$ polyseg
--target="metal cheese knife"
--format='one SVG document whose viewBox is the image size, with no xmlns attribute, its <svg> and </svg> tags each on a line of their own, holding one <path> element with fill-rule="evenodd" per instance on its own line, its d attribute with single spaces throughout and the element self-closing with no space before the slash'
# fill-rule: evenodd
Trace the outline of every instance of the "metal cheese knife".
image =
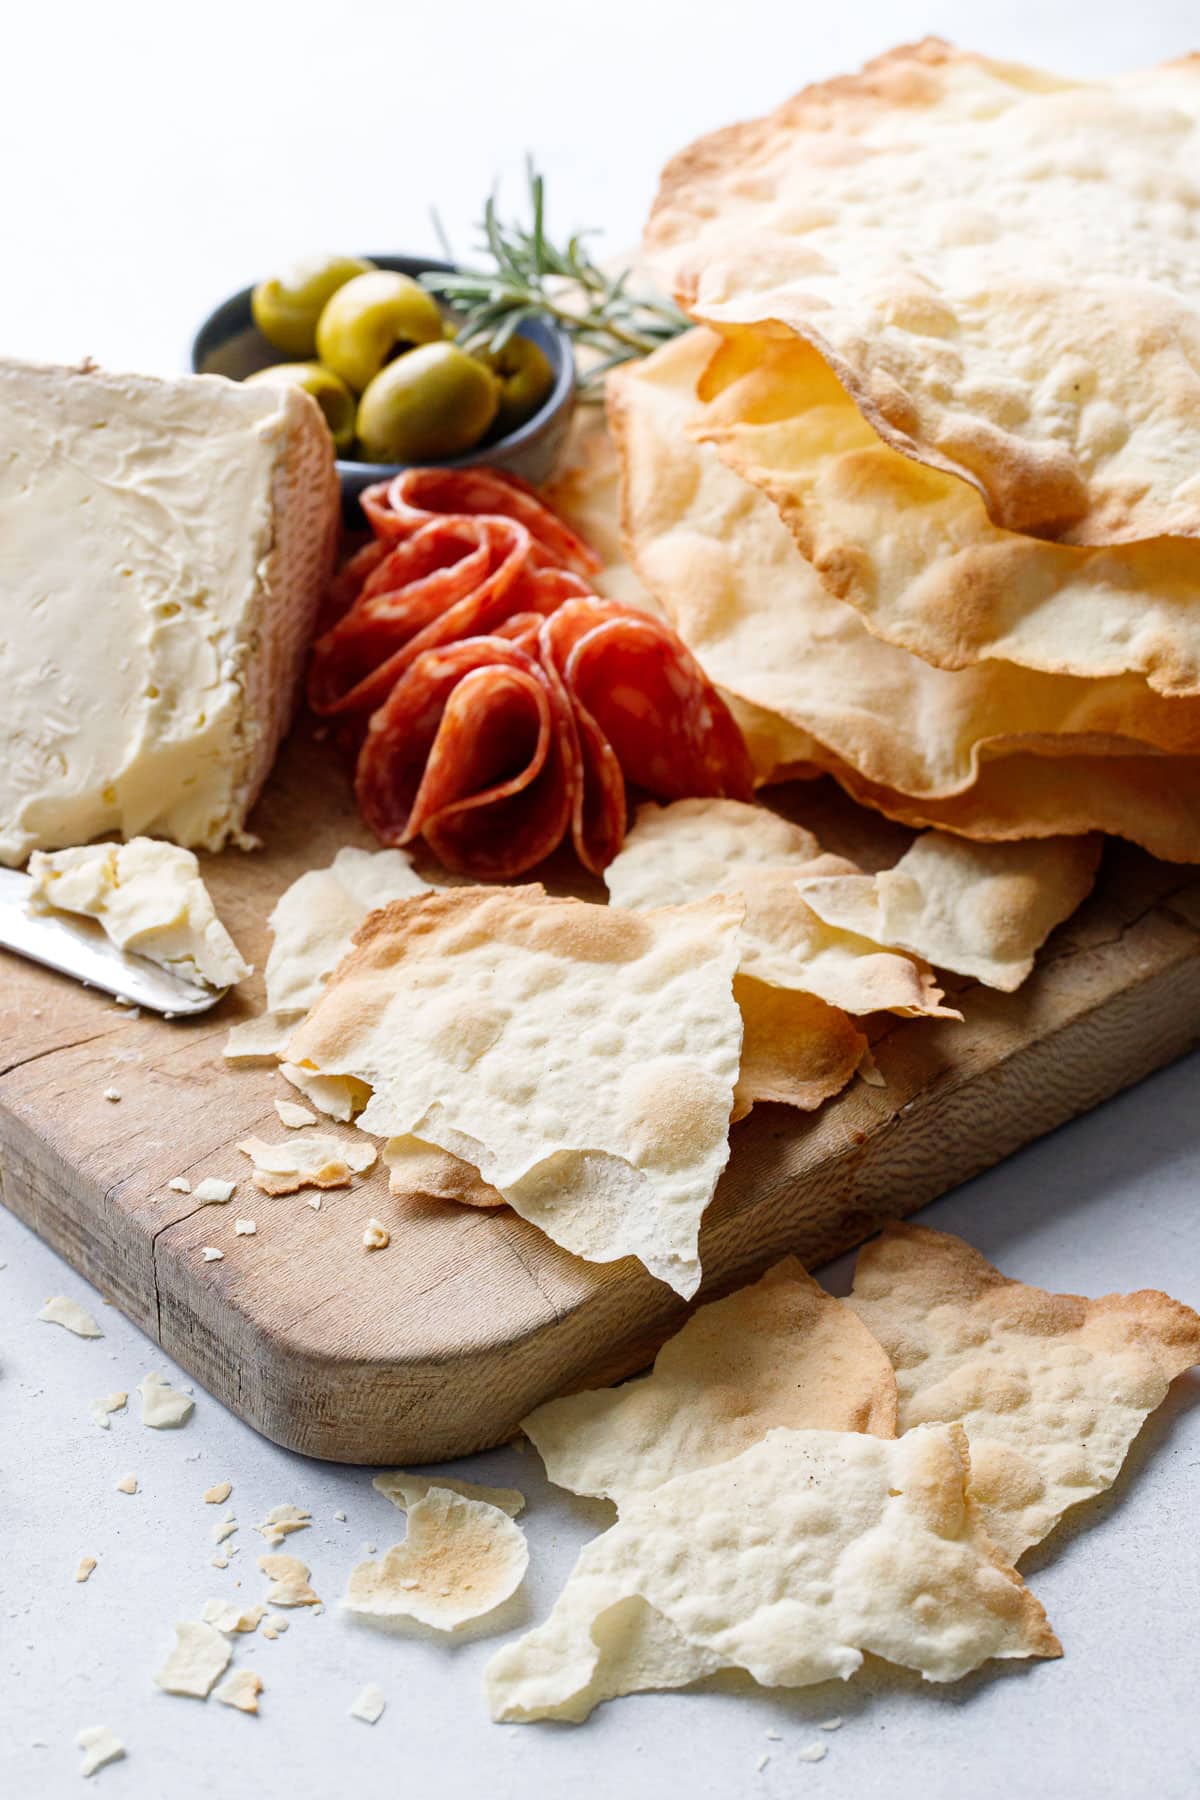
<svg viewBox="0 0 1200 1800">
<path fill-rule="evenodd" d="M 95 922 L 81 916 L 33 910 L 29 904 L 33 883 L 28 874 L 0 868 L 0 946 L 133 1004 L 170 1016 L 192 1016 L 209 1010 L 229 991 L 192 982 L 147 959 L 121 951 Z"/>
</svg>

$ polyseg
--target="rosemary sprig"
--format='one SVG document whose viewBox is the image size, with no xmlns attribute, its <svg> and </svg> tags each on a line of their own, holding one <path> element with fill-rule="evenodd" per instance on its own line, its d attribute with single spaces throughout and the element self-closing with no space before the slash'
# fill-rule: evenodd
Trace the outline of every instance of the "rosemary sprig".
<svg viewBox="0 0 1200 1800">
<path fill-rule="evenodd" d="M 592 233 L 574 232 L 561 247 L 546 234 L 544 177 L 528 161 L 529 222 L 502 219 L 494 194 L 487 199 L 481 224 L 482 248 L 491 260 L 492 269 L 462 268 L 446 272 L 431 271 L 421 277 L 422 284 L 445 300 L 462 318 L 456 339 L 467 349 L 500 350 L 527 319 L 541 315 L 554 319 L 579 347 L 595 352 L 581 371 L 581 389 L 585 397 L 599 397 L 604 375 L 619 364 L 647 354 L 689 327 L 690 322 L 671 302 L 630 292 L 628 269 L 613 278 L 594 261 L 585 241 Z M 454 256 L 436 214 L 434 224 L 449 260 Z"/>
</svg>

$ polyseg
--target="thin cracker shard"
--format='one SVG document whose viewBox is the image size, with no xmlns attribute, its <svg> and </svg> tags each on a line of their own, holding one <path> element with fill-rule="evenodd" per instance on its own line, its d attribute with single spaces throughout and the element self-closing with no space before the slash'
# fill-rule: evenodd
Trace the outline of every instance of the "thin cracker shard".
<svg viewBox="0 0 1200 1800">
<path fill-rule="evenodd" d="M 969 1468 L 965 1435 L 957 1426 L 926 1426 L 893 1441 L 857 1433 L 777 1429 L 730 1461 L 682 1475 L 631 1501 L 616 1524 L 584 1549 L 548 1621 L 492 1658 L 484 1680 L 494 1719 L 584 1718 L 601 1699 L 653 1687 L 680 1686 L 720 1668 L 743 1668 L 763 1686 L 803 1686 L 854 1673 L 868 1650 L 938 1681 L 953 1681 L 993 1657 L 1055 1656 L 1062 1652 L 1040 1606 L 984 1533 L 966 1484 Z"/>
<path fill-rule="evenodd" d="M 287 1535 L 307 1528 L 311 1523 L 311 1513 L 290 1503 L 283 1503 L 272 1508 L 262 1523 L 252 1527 L 269 1545 L 275 1546 L 284 1541 Z"/>
<path fill-rule="evenodd" d="M 307 1126 L 317 1123 L 317 1115 L 297 1103 L 277 1098 L 274 1102 L 275 1111 L 281 1123 L 288 1129 L 302 1129 Z"/>
<path fill-rule="evenodd" d="M 1000 991 L 1013 992 L 1033 970 L 1036 953 L 1053 928 L 1075 911 L 1093 885 L 1102 849 L 1099 838 L 1052 839 L 1010 844 L 976 844 L 933 831 L 918 838 L 895 866 L 876 875 L 801 878 L 796 884 L 803 899 L 826 922 L 914 952 L 936 966 L 974 978 Z"/>
<path fill-rule="evenodd" d="M 227 1480 L 223 1480 L 207 1488 L 202 1495 L 202 1499 L 205 1504 L 223 1504 L 229 1497 L 232 1491 L 232 1483 Z"/>
<path fill-rule="evenodd" d="M 141 1402 L 141 1416 L 143 1425 L 156 1429 L 172 1429 L 184 1425 L 194 1409 L 194 1399 L 172 1388 L 162 1375 L 152 1371 L 145 1376 L 137 1387 Z"/>
<path fill-rule="evenodd" d="M 374 1163 L 377 1155 L 375 1147 L 365 1139 L 345 1140 L 313 1131 L 307 1131 L 275 1144 L 253 1136 L 236 1145 L 254 1164 L 254 1185 L 270 1195 L 290 1194 L 308 1185 L 323 1189 L 350 1185 L 354 1174 L 366 1172 Z"/>
<path fill-rule="evenodd" d="M 849 1303 L 891 1356 L 897 1372 L 901 1430 L 934 1419 L 960 1421 L 971 1445 L 972 1489 L 987 1531 L 1012 1562 L 1053 1530 L 1065 1511 L 1112 1485 L 1133 1439 L 1166 1394 L 1170 1381 L 1200 1360 L 1200 1315 L 1161 1293 L 1149 1290 L 1091 1300 L 1068 1294 L 1054 1294 L 1008 1279 L 959 1238 L 919 1227 L 897 1224 L 860 1252 Z"/>
<path fill-rule="evenodd" d="M 262 1603 L 245 1605 L 220 1599 L 213 1599 L 206 1602 L 201 1615 L 203 1622 L 228 1635 L 253 1633 L 266 1615 L 267 1609 Z"/>
<path fill-rule="evenodd" d="M 810 1112 L 841 1091 L 861 1068 L 869 1045 L 847 1014 L 812 995 L 777 987 L 740 974 L 734 978 L 734 994 L 742 1014 L 744 1033 L 738 1080 L 735 1088 L 733 1120 L 744 1117 L 757 1103 L 770 1102 Z"/>
<path fill-rule="evenodd" d="M 621 1507 L 683 1473 L 730 1461 L 778 1427 L 866 1432 L 883 1438 L 896 1436 L 897 1382 L 885 1353 L 849 1309 L 814 1282 L 794 1257 L 785 1257 L 755 1284 L 700 1307 L 658 1354 L 651 1373 L 616 1388 L 589 1391 L 550 1401 L 523 1421 L 523 1428 L 543 1458 L 550 1480 L 577 1493 L 609 1497 Z"/>
<path fill-rule="evenodd" d="M 386 1707 L 386 1699 L 381 1689 L 375 1683 L 368 1683 L 360 1692 L 349 1709 L 351 1716 L 368 1724 L 375 1724 L 382 1715 Z"/>
<path fill-rule="evenodd" d="M 101 1338 L 104 1334 L 94 1319 L 81 1304 L 65 1296 L 53 1296 L 47 1300 L 36 1316 L 39 1321 L 60 1325 L 75 1335 L 84 1338 Z"/>
<path fill-rule="evenodd" d="M 216 1204 L 225 1204 L 230 1200 L 236 1188 L 236 1181 L 217 1177 L 206 1177 L 196 1185 L 192 1192 L 192 1199 L 201 1205 Z"/>
<path fill-rule="evenodd" d="M 257 1557 L 257 1567 L 268 1577 L 270 1584 L 266 1596 L 266 1604 L 286 1607 L 321 1605 L 320 1600 L 309 1583 L 310 1571 L 299 1559 L 287 1554 L 273 1554 Z"/>
<path fill-rule="evenodd" d="M 74 1575 L 74 1582 L 79 1583 L 86 1583 L 98 1565 L 97 1557 L 86 1553 L 80 1559 Z"/>
<path fill-rule="evenodd" d="M 372 1486 L 405 1512 L 436 1486 L 466 1498 L 486 1503 L 499 1509 L 511 1518 L 517 1518 L 524 1509 L 526 1502 L 524 1494 L 514 1488 L 494 1487 L 443 1475 L 429 1477 L 400 1470 L 384 1471 L 372 1479 Z"/>
<path fill-rule="evenodd" d="M 81 1776 L 90 1777 L 107 1765 L 124 1757 L 126 1753 L 124 1744 L 108 1726 L 101 1725 L 82 1729 L 76 1735 L 76 1744 L 84 1753 L 79 1770 Z"/>
<path fill-rule="evenodd" d="M 176 1644 L 164 1665 L 154 1676 L 155 1683 L 167 1693 L 205 1699 L 230 1662 L 232 1651 L 226 1637 L 212 1625 L 203 1621 L 183 1621 L 175 1624 Z"/>
<path fill-rule="evenodd" d="M 505 1206 L 504 1196 L 488 1183 L 470 1162 L 410 1135 L 388 1138 L 381 1154 L 389 1173 L 389 1192 L 398 1197 L 420 1200 L 444 1200 L 482 1209 L 490 1209 Z"/>
<path fill-rule="evenodd" d="M 382 1620 L 412 1620 L 438 1630 L 453 1631 L 494 1611 L 518 1589 L 528 1566 L 528 1549 L 524 1533 L 501 1508 L 431 1483 L 426 1492 L 407 1505 L 408 1534 L 403 1542 L 389 1549 L 379 1561 L 366 1560 L 352 1568 L 342 1605 L 357 1615 Z"/>
<path fill-rule="evenodd" d="M 123 1391 L 116 1391 L 90 1403 L 89 1411 L 94 1421 L 104 1429 L 111 1429 L 110 1415 L 125 1408 L 129 1395 Z"/>
<path fill-rule="evenodd" d="M 467 1161 L 520 1213 L 562 1246 L 594 1262 L 632 1255 L 686 1297 L 699 1285 L 698 1226 L 728 1157 L 728 1126 L 743 1032 L 732 990 L 741 903 L 716 899 L 636 914 L 552 897 L 537 886 L 502 889 L 472 886 L 398 903 L 374 914 L 289 1047 L 289 1056 L 321 1071 L 358 1076 L 373 1088 L 359 1125 L 388 1139 L 412 1134 Z"/>
<path fill-rule="evenodd" d="M 825 922 L 806 902 L 796 885 L 800 876 L 853 876 L 860 872 L 844 859 L 822 855 L 814 838 L 760 806 L 730 801 L 684 800 L 665 806 L 643 805 L 621 851 L 605 872 L 612 904 L 626 909 L 700 900 L 718 892 L 742 900 L 745 909 L 740 931 L 739 973 L 759 981 L 813 995 L 846 1012 L 860 1014 L 886 1009 L 902 1015 L 960 1016 L 942 1003 L 942 993 L 925 963 L 878 940 Z"/>
<path fill-rule="evenodd" d="M 258 1699 L 263 1690 L 263 1680 L 254 1670 L 243 1668 L 234 1671 L 215 1689 L 213 1697 L 219 1702 L 248 1714 L 257 1715 L 259 1711 Z"/>
</svg>

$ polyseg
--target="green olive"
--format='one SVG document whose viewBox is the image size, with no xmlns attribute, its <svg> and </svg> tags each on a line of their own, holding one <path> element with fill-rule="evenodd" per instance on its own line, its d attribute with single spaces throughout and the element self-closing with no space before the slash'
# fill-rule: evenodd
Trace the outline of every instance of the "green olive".
<svg viewBox="0 0 1200 1800">
<path fill-rule="evenodd" d="M 499 403 L 498 383 L 482 364 L 445 340 L 415 348 L 387 365 L 364 391 L 358 409 L 358 434 L 365 459 L 380 462 L 426 462 L 462 454 L 479 442 L 494 421 Z"/>
<path fill-rule="evenodd" d="M 255 287 L 251 300 L 252 315 L 259 330 L 273 346 L 296 358 L 311 358 L 315 352 L 317 322 L 326 304 L 335 292 L 355 277 L 373 269 L 374 265 L 365 259 L 345 256 L 326 255 L 304 259 L 277 277 L 264 280 Z"/>
<path fill-rule="evenodd" d="M 331 371 L 318 362 L 307 361 L 281 364 L 259 370 L 246 378 L 250 384 L 298 386 L 313 397 L 321 409 L 333 438 L 335 449 L 340 453 L 346 452 L 352 444 L 355 432 L 356 400 L 348 387 Z"/>
<path fill-rule="evenodd" d="M 325 307 L 318 322 L 316 341 L 319 358 L 356 391 L 362 392 L 398 350 L 439 340 L 443 337 L 443 318 L 435 299 L 408 276 L 386 269 L 360 275 L 338 289 Z"/>
<path fill-rule="evenodd" d="M 476 356 L 497 378 L 500 389 L 500 402 L 494 426 L 495 437 L 506 436 L 528 420 L 548 398 L 554 386 L 555 372 L 548 358 L 534 341 L 515 333 L 499 352 L 479 351 Z"/>
</svg>

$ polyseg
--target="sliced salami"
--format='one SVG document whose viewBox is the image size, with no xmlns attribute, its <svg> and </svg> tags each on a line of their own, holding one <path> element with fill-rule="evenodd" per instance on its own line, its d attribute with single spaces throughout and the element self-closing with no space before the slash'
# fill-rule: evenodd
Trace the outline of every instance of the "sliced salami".
<svg viewBox="0 0 1200 1800">
<path fill-rule="evenodd" d="M 378 539 L 404 538 L 434 518 L 487 515 L 505 517 L 523 525 L 553 564 L 584 576 L 597 573 L 602 565 L 590 547 L 551 510 L 530 485 L 510 474 L 481 466 L 466 469 L 414 468 L 362 492 L 361 505 Z"/>
<path fill-rule="evenodd" d="M 485 635 L 419 655 L 372 718 L 357 761 L 356 790 L 364 818 L 383 844 L 404 846 L 421 834 L 447 868 L 484 879 L 506 879 L 524 872 L 548 856 L 561 841 L 570 823 L 580 779 L 574 728 L 560 691 L 535 658 L 507 638 Z"/>
<path fill-rule="evenodd" d="M 558 670 L 581 731 L 585 717 L 606 741 L 628 782 L 662 799 L 709 795 L 749 800 L 753 794 L 753 773 L 744 739 L 726 705 L 691 653 L 668 625 L 634 609 L 594 598 L 568 601 L 549 618 L 538 639 L 542 661 Z"/>
</svg>

